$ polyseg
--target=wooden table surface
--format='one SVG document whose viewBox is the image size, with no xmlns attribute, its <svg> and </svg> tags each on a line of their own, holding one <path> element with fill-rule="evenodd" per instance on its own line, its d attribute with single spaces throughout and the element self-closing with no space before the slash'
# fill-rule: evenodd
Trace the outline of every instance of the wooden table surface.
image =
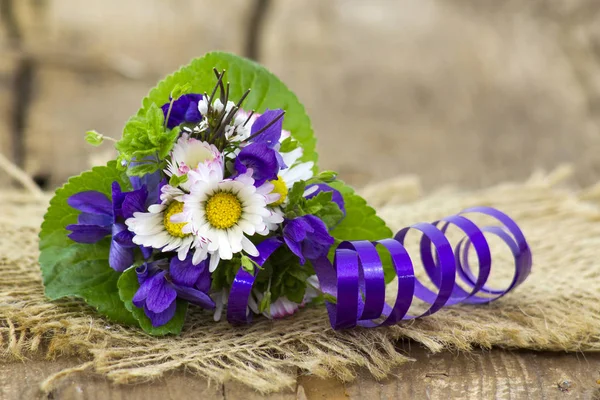
<svg viewBox="0 0 600 400">
<path fill-rule="evenodd" d="M 334 380 L 325 380 L 307 376 L 300 376 L 296 387 L 285 392 L 264 396 L 250 390 L 238 383 L 212 384 L 201 378 L 178 372 L 157 381 L 133 385 L 114 386 L 102 377 L 87 373 L 66 378 L 58 384 L 54 390 L 46 395 L 39 392 L 39 385 L 45 378 L 61 369 L 77 365 L 78 360 L 62 359 L 51 361 L 32 360 L 20 363 L 0 364 L 0 400 L 33 400 L 37 399 L 68 400 L 119 400 L 123 399 L 166 400 L 196 399 L 211 400 L 238 399 L 249 400 L 266 398 L 274 400 L 401 399 L 600 399 L 600 354 L 572 354 L 525 351 L 507 351 L 498 349 L 461 354 L 446 352 L 431 355 L 414 343 L 404 344 L 404 350 L 416 360 L 398 368 L 391 377 L 383 381 L 376 381 L 365 371 L 359 370 L 358 378 L 354 382 L 344 383 Z"/>
</svg>

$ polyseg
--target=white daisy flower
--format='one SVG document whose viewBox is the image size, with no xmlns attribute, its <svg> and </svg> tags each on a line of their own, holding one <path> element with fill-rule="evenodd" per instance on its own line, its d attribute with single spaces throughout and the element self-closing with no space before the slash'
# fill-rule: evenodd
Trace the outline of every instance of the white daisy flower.
<svg viewBox="0 0 600 400">
<path fill-rule="evenodd" d="M 198 170 L 189 172 L 191 182 L 190 193 L 183 196 L 185 212 L 172 220 L 176 222 L 190 221 L 184 228 L 183 232 L 190 233 L 203 238 L 206 242 L 204 248 L 211 256 L 209 270 L 213 272 L 221 259 L 230 260 L 234 254 L 243 251 L 252 256 L 259 256 L 255 245 L 247 238 L 255 234 L 266 235 L 269 231 L 265 222 L 282 223 L 283 218 L 273 214 L 267 207 L 267 203 L 275 198 L 272 193 L 273 185 L 267 182 L 257 189 L 254 185 L 254 180 L 251 176 L 252 171 L 248 169 L 248 174 L 241 175 L 233 179 L 223 179 L 223 170 L 210 170 L 205 166 L 201 166 Z"/>
<path fill-rule="evenodd" d="M 164 173 L 169 176 L 182 176 L 188 174 L 189 171 L 197 169 L 199 165 L 205 165 L 215 169 L 222 169 L 223 165 L 223 158 L 221 154 L 215 146 L 194 138 L 190 138 L 189 133 L 184 133 L 175 144 L 171 153 L 171 160 L 167 162 L 167 168 Z M 189 182 L 185 182 L 181 185 L 184 189 L 189 190 Z"/>
<path fill-rule="evenodd" d="M 151 205 L 146 212 L 135 212 L 132 218 L 128 218 L 125 222 L 129 230 L 134 233 L 133 241 L 135 244 L 162 250 L 163 252 L 176 251 L 179 259 L 183 261 L 190 250 L 195 250 L 193 262 L 197 266 L 206 256 L 207 252 L 204 245 L 203 238 L 194 236 L 183 231 L 188 222 L 173 222 L 172 217 L 183 212 L 184 203 L 178 200 L 185 194 L 180 190 L 167 185 L 161 189 L 161 196 L 162 204 Z"/>
</svg>

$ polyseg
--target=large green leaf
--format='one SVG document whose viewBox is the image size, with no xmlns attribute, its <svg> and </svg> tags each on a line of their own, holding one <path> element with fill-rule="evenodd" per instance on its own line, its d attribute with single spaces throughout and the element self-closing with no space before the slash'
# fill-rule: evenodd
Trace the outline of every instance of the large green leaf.
<svg viewBox="0 0 600 400">
<path fill-rule="evenodd" d="M 142 108 L 138 111 L 138 116 L 144 116 L 153 103 L 160 106 L 168 102 L 171 92 L 177 85 L 181 86 L 189 84 L 193 93 L 210 93 L 217 81 L 212 68 L 226 69 L 225 81 L 230 83 L 230 98 L 236 102 L 247 89 L 253 90 L 243 104 L 243 108 L 261 113 L 267 108 L 272 109 L 280 108 L 286 111 L 283 128 L 291 132 L 294 138 L 299 141 L 304 150 L 302 161 L 315 161 L 315 172 L 318 159 L 316 151 L 316 140 L 313 133 L 310 120 L 298 98 L 274 75 L 262 66 L 250 60 L 226 53 L 218 52 L 213 52 L 192 61 L 189 65 L 183 67 L 178 71 L 162 80 L 144 99 Z"/>
<path fill-rule="evenodd" d="M 392 237 L 393 233 L 381 218 L 376 215 L 376 211 L 371 207 L 367 203 L 361 196 L 357 195 L 353 189 L 345 184 L 341 181 L 336 181 L 329 184 L 342 194 L 345 202 L 346 216 L 342 221 L 331 233 L 334 238 L 341 241 L 350 240 L 366 240 L 373 241 Z M 395 276 L 395 272 L 391 263 L 391 258 L 388 253 L 379 246 L 378 251 L 383 264 L 386 281 L 388 284 Z"/>
<path fill-rule="evenodd" d="M 70 224 L 76 223 L 79 212 L 68 205 L 66 200 L 73 194 L 84 191 L 94 190 L 104 193 L 110 198 L 111 186 L 113 181 L 119 182 L 123 190 L 130 189 L 130 185 L 124 173 L 116 169 L 114 161 L 103 167 L 96 167 L 76 177 L 71 178 L 68 183 L 56 191 L 42 225 L 40 235 L 40 263 L 46 295 L 53 300 L 63 297 L 72 296 L 83 298 L 87 303 L 112 320 L 123 324 L 136 324 L 136 321 L 120 299 L 117 287 L 117 282 L 120 274 L 109 267 L 108 260 L 110 244 L 110 237 L 95 244 L 79 244 L 68 238 L 68 231 L 64 228 Z"/>
<path fill-rule="evenodd" d="M 125 306 L 133 315 L 145 332 L 155 336 L 161 336 L 169 334 L 180 334 L 184 323 L 188 305 L 187 301 L 177 300 L 177 307 L 175 315 L 167 324 L 157 327 L 153 327 L 150 320 L 141 308 L 137 308 L 132 302 L 134 296 L 139 287 L 137 276 L 134 268 L 131 268 L 122 273 L 118 283 L 119 294 Z"/>
</svg>

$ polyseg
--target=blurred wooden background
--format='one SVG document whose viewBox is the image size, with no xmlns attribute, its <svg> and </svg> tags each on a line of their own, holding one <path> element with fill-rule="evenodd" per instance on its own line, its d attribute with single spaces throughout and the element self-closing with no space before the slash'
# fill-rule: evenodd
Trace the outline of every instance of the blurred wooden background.
<svg viewBox="0 0 600 400">
<path fill-rule="evenodd" d="M 595 182 L 600 174 L 600 9 L 596 0 L 476 0 L 327 0 L 232 0 L 219 2 L 204 0 L 108 0 L 89 2 L 74 0 L 0 0 L 0 152 L 16 162 L 46 187 L 58 186 L 69 176 L 89 167 L 93 153 L 100 159 L 109 146 L 98 149 L 87 146 L 82 134 L 90 128 L 118 138 L 125 120 L 137 110 L 140 100 L 158 79 L 191 59 L 213 49 L 226 50 L 258 59 L 283 79 L 300 96 L 313 120 L 323 167 L 339 171 L 343 178 L 356 185 L 407 173 L 420 175 L 427 188 L 447 182 L 476 187 L 508 179 L 524 179 L 537 167 L 552 168 L 563 161 L 575 164 L 579 184 Z"/>
<path fill-rule="evenodd" d="M 300 96 L 313 120 L 323 168 L 338 170 L 343 178 L 356 186 L 402 174 L 419 174 L 427 188 L 450 183 L 472 188 L 510 179 L 524 179 L 536 168 L 550 169 L 563 162 L 574 164 L 579 185 L 596 182 L 600 176 L 600 12 L 599 0 L 217 0 L 0 0 L 0 152 L 30 173 L 44 188 L 52 188 L 107 156 L 108 146 L 96 150 L 83 142 L 84 131 L 91 129 L 119 138 L 124 121 L 138 109 L 142 97 L 160 78 L 207 51 L 224 50 L 252 57 L 270 68 Z M 567 379 L 575 385 L 574 395 L 589 399 L 599 395 L 596 383 L 600 359 L 597 355 L 579 356 L 528 352 L 515 354 L 498 351 L 457 357 L 451 354 L 432 356 L 418 350 L 409 353 L 418 359 L 417 367 L 408 365 L 398 370 L 398 377 L 379 384 L 366 375 L 350 385 L 301 377 L 296 391 L 275 395 L 269 398 L 297 399 L 390 397 L 443 398 L 468 394 L 468 398 L 557 398 L 567 394 L 556 384 Z M 158 383 L 112 390 L 103 379 L 87 376 L 66 382 L 51 398 L 121 398 L 129 395 L 167 399 L 194 392 L 209 398 L 260 398 L 235 384 L 207 388 L 206 382 L 176 375 Z M 78 360 L 0 365 L 0 398 L 34 398 L 39 382 L 60 367 L 77 365 Z M 10 180 L 0 172 L 0 185 L 6 185 Z"/>
</svg>

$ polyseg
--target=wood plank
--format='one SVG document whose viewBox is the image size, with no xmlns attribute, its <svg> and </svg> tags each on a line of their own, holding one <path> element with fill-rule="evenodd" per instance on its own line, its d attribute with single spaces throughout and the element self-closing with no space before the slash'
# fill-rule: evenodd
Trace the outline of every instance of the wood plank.
<svg viewBox="0 0 600 400">
<path fill-rule="evenodd" d="M 62 369 L 79 365 L 82 361 L 72 358 L 49 361 L 34 360 L 21 363 L 0 364 L 0 399 L 7 400 L 45 398 L 66 399 L 114 400 L 118 399 L 175 400 L 185 398 L 218 399 L 270 399 L 274 400 L 303 399 L 312 400 L 321 399 L 336 400 L 369 399 L 373 398 L 484 399 L 494 398 L 505 399 L 575 398 L 592 399 L 600 397 L 600 354 L 572 354 L 525 351 L 509 351 L 501 350 L 430 354 L 416 344 L 412 343 L 403 350 L 417 360 L 397 368 L 392 377 L 377 382 L 365 370 L 357 369 L 358 377 L 354 382 L 344 383 L 331 379 L 320 379 L 305 374 L 299 377 L 297 389 L 265 396 L 235 382 L 229 382 L 224 385 L 218 385 L 183 372 L 177 372 L 157 381 L 132 385 L 113 386 L 105 378 L 89 373 L 71 376 L 61 381 L 49 395 L 45 396 L 38 392 L 40 382 Z"/>
<path fill-rule="evenodd" d="M 446 353 L 432 356 L 422 352 L 410 353 L 417 358 L 415 364 L 397 369 L 397 378 L 389 379 L 378 384 L 371 378 L 362 374 L 358 381 L 347 386 L 346 390 L 350 398 L 376 398 L 487 399 L 491 398 L 504 399 L 521 399 L 560 398 L 567 394 L 576 398 L 596 398 L 600 393 L 600 389 L 597 383 L 600 371 L 600 354 L 568 354 L 541 352 L 514 352 L 498 350 L 466 354 L 456 354 Z"/>
</svg>

